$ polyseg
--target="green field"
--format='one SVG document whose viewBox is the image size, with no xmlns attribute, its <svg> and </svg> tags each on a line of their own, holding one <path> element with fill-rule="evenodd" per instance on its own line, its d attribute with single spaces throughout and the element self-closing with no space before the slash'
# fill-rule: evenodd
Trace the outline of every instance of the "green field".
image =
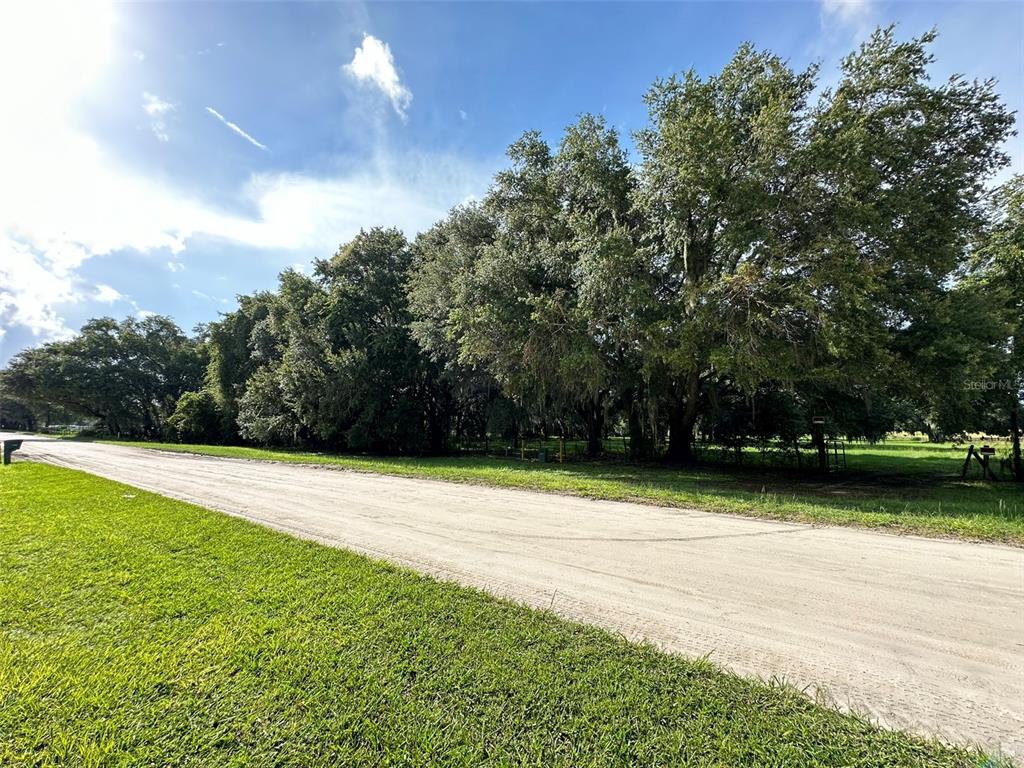
<svg viewBox="0 0 1024 768">
<path fill-rule="evenodd" d="M 905 766 L 974 766 L 986 764 L 982 755 L 875 728 L 859 719 L 817 706 L 795 690 L 732 676 L 706 662 L 666 655 L 608 634 L 341 551 L 303 542 L 240 520 L 74 471 L 21 462 L 0 472 L 0 765 L 192 765 L 196 766 L 451 765 Z"/>
<path fill-rule="evenodd" d="M 562 493 L 609 500 L 627 500 L 813 523 L 862 526 L 902 533 L 958 537 L 1024 545 L 1024 486 L 1010 482 L 983 482 L 974 468 L 965 481 L 958 477 L 966 448 L 904 440 L 877 444 L 855 444 L 847 449 L 848 471 L 822 478 L 779 471 L 709 467 L 677 468 L 617 461 L 578 462 L 547 464 L 486 457 L 386 458 L 227 446 L 188 445 L 169 443 L 121 443 L 143 447 L 237 458 L 334 465 L 345 469 Z"/>
</svg>

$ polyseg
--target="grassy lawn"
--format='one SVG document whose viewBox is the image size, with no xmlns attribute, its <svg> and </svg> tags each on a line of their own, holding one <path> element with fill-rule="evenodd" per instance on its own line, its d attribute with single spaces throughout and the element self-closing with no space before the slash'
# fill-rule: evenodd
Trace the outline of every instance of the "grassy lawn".
<svg viewBox="0 0 1024 768">
<path fill-rule="evenodd" d="M 300 541 L 258 526 L 82 473 L 28 462 L 0 469 L 0 765 L 243 765 L 247 766 L 396 765 L 977 766 L 982 756 L 872 727 L 861 720 L 820 707 L 792 689 L 727 675 L 708 663 L 670 656 L 607 634 L 335 549 Z"/>
<path fill-rule="evenodd" d="M 966 448 L 906 441 L 891 441 L 880 445 L 852 445 L 848 450 L 848 471 L 823 479 L 777 471 L 745 470 L 705 467 L 676 469 L 614 461 L 548 464 L 482 457 L 386 458 L 227 446 L 186 445 L 170 443 L 121 443 L 141 447 L 249 459 L 332 465 L 353 470 L 564 493 L 600 499 L 628 500 L 814 523 L 862 526 L 904 533 L 959 537 L 1024 545 L 1024 486 L 1009 482 L 989 483 L 979 480 L 975 470 L 962 482 L 958 476 Z"/>
</svg>

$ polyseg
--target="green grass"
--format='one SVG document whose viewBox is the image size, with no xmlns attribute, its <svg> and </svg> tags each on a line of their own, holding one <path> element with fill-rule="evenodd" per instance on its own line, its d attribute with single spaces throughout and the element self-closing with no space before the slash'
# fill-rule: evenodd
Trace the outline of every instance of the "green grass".
<svg viewBox="0 0 1024 768">
<path fill-rule="evenodd" d="M 895 476 L 916 476 L 925 475 L 939 480 L 958 477 L 967 451 L 967 445 L 946 443 L 930 443 L 913 440 L 901 439 L 872 444 L 862 443 L 851 443 L 846 447 L 849 470 Z M 988 443 L 996 447 L 1000 455 L 1009 456 L 1009 441 L 993 441 Z M 980 468 L 973 461 L 967 477 L 980 479 Z"/>
<path fill-rule="evenodd" d="M 561 493 L 608 500 L 624 500 L 821 524 L 859 526 L 901 533 L 956 537 L 1024 545 L 1024 486 L 1010 482 L 988 483 L 978 479 L 976 471 L 962 482 L 958 475 L 966 448 L 904 441 L 873 445 L 854 445 L 848 448 L 848 471 L 823 479 L 775 471 L 724 469 L 709 467 L 678 469 L 613 461 L 552 464 L 480 457 L 386 458 L 227 446 L 186 445 L 170 443 L 121 443 L 141 447 L 236 458 L 331 465 L 352 470 Z"/>
<path fill-rule="evenodd" d="M 793 689 L 728 675 L 707 662 L 671 656 L 608 634 L 341 551 L 298 540 L 230 517 L 67 469 L 21 462 L 0 471 L 0 765 L 382 766 L 387 765 L 759 766 L 972 766 L 985 764 L 977 753 L 875 728 L 862 720 L 820 707 Z"/>
</svg>

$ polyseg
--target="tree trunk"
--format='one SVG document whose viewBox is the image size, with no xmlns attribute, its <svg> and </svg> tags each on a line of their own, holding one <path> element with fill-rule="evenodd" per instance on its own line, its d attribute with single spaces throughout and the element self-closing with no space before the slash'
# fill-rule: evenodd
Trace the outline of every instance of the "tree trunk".
<svg viewBox="0 0 1024 768">
<path fill-rule="evenodd" d="M 599 391 L 590 401 L 587 406 L 587 456 L 591 458 L 597 457 L 603 453 L 604 411 L 603 407 L 604 393 Z"/>
<path fill-rule="evenodd" d="M 699 372 L 695 370 L 688 374 L 677 390 L 669 415 L 669 442 L 666 458 L 673 463 L 692 463 L 694 459 L 693 444 L 693 434 L 698 412 L 698 402 L 700 386 Z"/>
<path fill-rule="evenodd" d="M 432 455 L 441 455 L 445 453 L 447 449 L 447 426 L 443 417 L 436 409 L 432 409 L 432 412 L 428 416 L 428 452 Z"/>
<path fill-rule="evenodd" d="M 1012 454 L 1012 469 L 1014 478 L 1018 482 L 1024 482 L 1024 466 L 1022 466 L 1022 457 L 1020 440 L 1021 436 L 1020 413 L 1020 404 L 1014 394 L 1014 402 L 1010 412 L 1011 428 Z"/>
<path fill-rule="evenodd" d="M 629 435 L 629 454 L 631 458 L 636 459 L 649 458 L 651 453 L 649 441 L 644 428 L 644 422 L 639 403 L 628 401 L 627 406 L 628 427 Z"/>
<path fill-rule="evenodd" d="M 449 405 L 450 399 L 446 391 L 439 393 L 428 392 L 427 398 L 428 402 L 427 409 L 427 436 L 428 450 L 431 455 L 441 455 L 447 452 L 450 425 L 448 416 L 450 412 Z"/>
<path fill-rule="evenodd" d="M 628 454 L 631 459 L 638 460 L 652 458 L 654 442 L 645 416 L 644 399 L 644 386 L 636 386 L 624 390 L 621 403 L 626 412 L 629 441 Z"/>
</svg>

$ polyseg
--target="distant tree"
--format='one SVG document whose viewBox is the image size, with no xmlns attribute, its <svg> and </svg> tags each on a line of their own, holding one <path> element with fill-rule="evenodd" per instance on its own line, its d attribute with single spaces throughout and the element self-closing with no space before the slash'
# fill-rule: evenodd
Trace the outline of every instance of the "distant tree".
<svg viewBox="0 0 1024 768">
<path fill-rule="evenodd" d="M 412 332 L 421 347 L 435 359 L 446 363 L 457 362 L 460 354 L 458 332 L 453 323 L 453 315 L 460 311 L 468 281 L 476 268 L 480 249 L 494 245 L 497 223 L 476 203 L 454 208 L 445 218 L 418 236 L 413 246 L 413 263 L 407 288 L 413 319 L 411 323 Z"/>
<path fill-rule="evenodd" d="M 422 243 L 426 257 L 414 280 L 414 307 L 423 313 L 416 333 L 430 349 L 448 345 L 464 366 L 485 368 L 509 396 L 544 422 L 568 424 L 576 415 L 585 423 L 589 454 L 600 453 L 610 398 L 617 384 L 616 373 L 626 367 L 622 332 L 626 296 L 614 298 L 606 283 L 613 270 L 626 267 L 614 263 L 631 255 L 630 204 L 631 172 L 616 135 L 597 118 L 586 115 L 569 128 L 555 155 L 536 132 L 526 133 L 507 150 L 512 167 L 499 173 L 481 208 L 456 212 L 446 226 L 451 229 L 476 219 L 480 235 L 470 247 L 461 235 L 441 244 L 448 234 L 439 231 Z M 451 286 L 428 299 L 427 292 L 438 276 L 451 274 Z"/>
<path fill-rule="evenodd" d="M 111 434 L 154 437 L 161 435 L 167 417 L 173 412 L 180 394 L 199 385 L 205 360 L 201 346 L 187 336 L 167 317 L 151 316 L 144 319 L 128 318 L 120 323 L 110 318 L 89 320 L 74 338 L 23 352 L 12 360 L 3 374 L 4 389 L 21 402 L 39 407 L 57 407 L 98 420 Z"/>
<path fill-rule="evenodd" d="M 286 290 L 284 296 L 300 296 L 299 301 L 285 300 L 293 308 L 304 306 L 291 325 L 282 374 L 285 396 L 297 406 L 299 418 L 317 437 L 350 449 L 383 452 L 442 452 L 446 448 L 448 407 L 438 367 L 429 360 L 412 337 L 406 287 L 412 266 L 412 252 L 404 236 L 396 229 L 375 228 L 361 233 L 329 259 L 316 262 L 315 281 L 298 290 Z"/>
<path fill-rule="evenodd" d="M 221 319 L 208 325 L 206 347 L 209 360 L 205 376 L 206 386 L 214 397 L 223 419 L 221 429 L 224 440 L 237 436 L 239 402 L 245 391 L 246 383 L 259 367 L 277 359 L 276 340 L 267 336 L 268 317 L 277 297 L 267 291 L 247 296 L 239 296 L 239 309 L 222 315 Z"/>
<path fill-rule="evenodd" d="M 32 431 L 36 429 L 38 421 L 35 413 L 31 407 L 21 401 L 2 395 L 3 376 L 0 371 L 0 429 Z"/>
<path fill-rule="evenodd" d="M 803 289 L 803 260 L 814 233 L 813 173 L 806 166 L 807 100 L 815 85 L 815 69 L 795 73 L 779 58 L 744 45 L 719 74 L 703 79 L 694 71 L 657 81 L 647 95 L 651 126 L 636 135 L 643 161 L 636 204 L 644 216 L 643 248 L 653 277 L 652 298 L 655 310 L 647 324 L 644 348 L 648 366 L 665 370 L 670 432 L 669 458 L 690 460 L 694 427 L 701 412 L 703 391 L 717 370 L 724 368 L 749 386 L 768 378 L 795 377 L 803 365 L 798 344 L 807 342 L 808 329 L 816 322 Z"/>
<path fill-rule="evenodd" d="M 973 267 L 974 279 L 982 290 L 990 310 L 985 319 L 1003 331 L 1002 343 L 996 347 L 998 362 L 991 376 L 992 387 L 987 390 L 994 401 L 995 410 L 1005 416 L 1012 442 L 1011 461 L 1015 479 L 1024 482 L 1024 464 L 1021 453 L 1022 412 L 1024 408 L 1024 175 L 1016 175 L 995 192 L 992 198 L 989 223 L 982 232 Z"/>
<path fill-rule="evenodd" d="M 978 429 L 992 396 L 982 385 L 999 375 L 1008 330 L 990 291 L 978 279 L 965 279 L 961 274 L 952 288 L 938 288 L 931 297 L 920 297 L 913 322 L 900 329 L 894 338 L 893 349 L 896 362 L 890 372 L 892 380 L 889 390 L 893 396 L 910 399 L 914 404 L 914 428 L 925 432 L 930 440 L 938 442 Z"/>
<path fill-rule="evenodd" d="M 503 409 L 501 387 L 485 367 L 462 359 L 455 321 L 456 313 L 463 304 L 468 281 L 475 267 L 480 248 L 494 244 L 495 223 L 476 203 L 454 208 L 447 217 L 417 237 L 412 248 L 413 262 L 407 286 L 412 335 L 437 371 L 449 413 L 450 428 L 457 439 L 469 437 L 486 440 L 491 426 L 492 409 Z"/>
<path fill-rule="evenodd" d="M 861 49 L 844 60 L 839 85 L 824 92 L 816 106 L 807 104 L 816 82 L 814 69 L 794 73 L 779 57 L 744 46 L 719 74 L 701 80 L 694 72 L 656 83 L 648 95 L 652 126 L 637 136 L 643 162 L 637 203 L 646 215 L 645 249 L 657 281 L 654 295 L 660 312 L 649 326 L 646 354 L 666 371 L 669 382 L 671 457 L 685 460 L 708 382 L 722 373 L 748 389 L 765 380 L 810 381 L 847 393 L 884 389 L 913 376 L 912 361 L 902 356 L 901 338 L 916 333 L 915 324 L 934 322 L 971 234 L 979 226 L 981 194 L 985 180 L 1006 161 L 999 147 L 1012 128 L 1012 117 L 998 101 L 991 82 L 968 82 L 956 77 L 937 87 L 928 81 L 930 34 L 900 44 L 890 29 L 878 30 Z"/>
<path fill-rule="evenodd" d="M 174 438 L 180 442 L 199 443 L 218 442 L 222 438 L 223 417 L 216 398 L 210 391 L 204 390 L 184 392 L 178 399 L 175 410 L 167 421 Z"/>
<path fill-rule="evenodd" d="M 586 340 L 582 371 L 600 372 L 602 380 L 592 382 L 610 403 L 591 402 L 583 414 L 588 417 L 588 437 L 591 453 L 600 448 L 599 440 L 604 424 L 597 420 L 601 415 L 598 404 L 624 411 L 634 457 L 649 456 L 653 450 L 653 435 L 648 425 L 651 404 L 649 378 L 644 371 L 641 348 L 644 320 L 649 311 L 650 273 L 636 245 L 640 219 L 633 205 L 636 180 L 616 131 L 608 128 L 602 118 L 586 114 L 566 130 L 553 162 L 554 179 L 565 224 L 574 307 L 574 322 L 579 325 Z"/>
<path fill-rule="evenodd" d="M 902 43 L 896 40 L 892 27 L 876 31 L 869 41 L 843 61 L 843 77 L 835 89 L 827 91 L 814 115 L 810 154 L 824 194 L 817 209 L 825 227 L 819 237 L 820 250 L 812 279 L 825 323 L 823 336 L 833 365 L 831 381 L 841 387 L 898 388 L 911 393 L 918 382 L 926 382 L 933 394 L 928 407 L 937 415 L 958 410 L 962 398 L 941 385 L 943 378 L 952 382 L 986 343 L 984 321 L 972 325 L 979 296 L 968 291 L 951 293 L 972 240 L 984 221 L 983 194 L 985 182 L 1007 161 L 1001 145 L 1012 130 L 1013 117 L 999 101 L 992 81 L 970 82 L 956 76 L 934 85 L 928 76 L 934 32 Z"/>
<path fill-rule="evenodd" d="M 22 350 L 10 360 L 4 370 L 0 371 L 0 391 L 5 401 L 24 408 L 34 415 L 33 422 L 40 421 L 44 427 L 50 425 L 50 415 L 54 408 L 62 408 L 56 401 L 61 382 L 59 357 L 45 347 Z M 75 414 L 88 415 L 81 408 L 71 408 Z"/>
<path fill-rule="evenodd" d="M 271 365 L 259 369 L 247 380 L 244 393 L 238 402 L 237 426 L 240 434 L 244 439 L 263 444 L 294 445 L 298 443 L 301 425 L 282 389 L 280 371 Z"/>
<path fill-rule="evenodd" d="M 541 420 L 556 421 L 563 411 L 588 403 L 595 419 L 600 412 L 603 387 L 586 339 L 574 317 L 575 297 L 568 266 L 567 234 L 553 175 L 553 158 L 549 147 L 535 132 L 525 134 L 508 149 L 511 167 L 498 173 L 482 207 L 494 224 L 494 241 L 478 249 L 473 267 L 461 285 L 449 332 L 457 342 L 462 363 L 485 367 L 523 411 L 532 411 Z"/>
</svg>

